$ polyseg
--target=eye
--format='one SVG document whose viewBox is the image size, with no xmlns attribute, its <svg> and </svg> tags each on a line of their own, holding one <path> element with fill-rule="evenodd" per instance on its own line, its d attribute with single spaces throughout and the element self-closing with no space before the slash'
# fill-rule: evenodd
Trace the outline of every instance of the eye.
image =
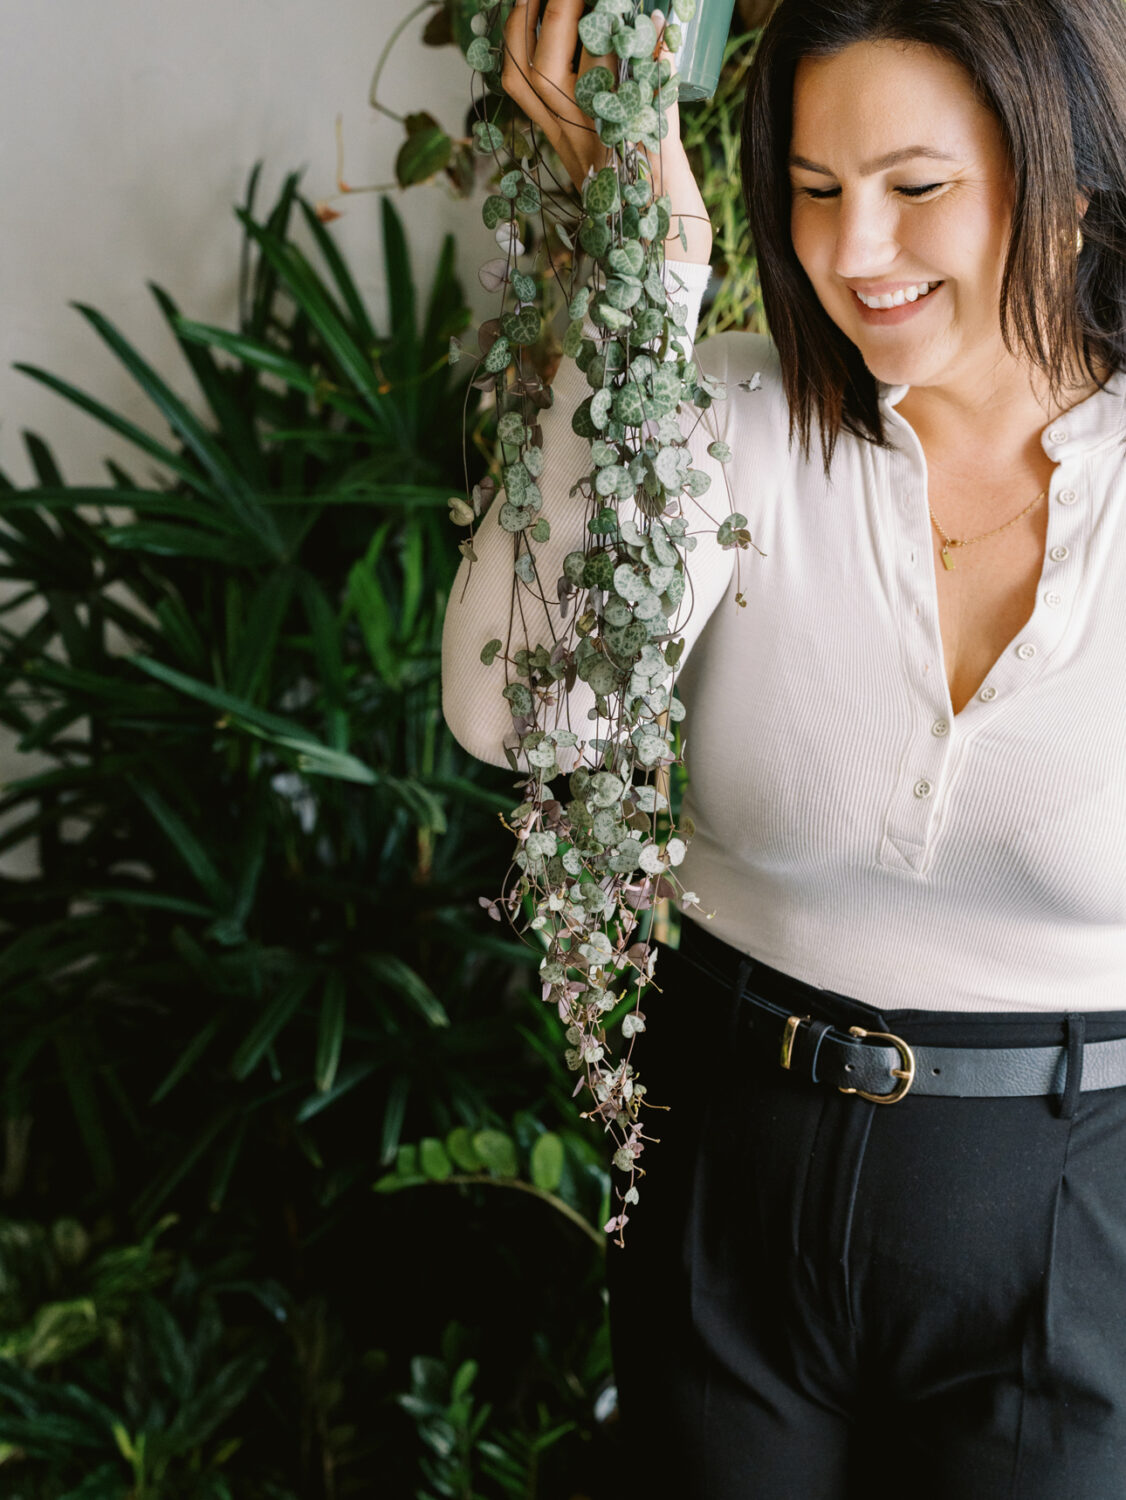
<svg viewBox="0 0 1126 1500">
<path fill-rule="evenodd" d="M 915 199 L 922 198 L 938 191 L 945 184 L 937 183 L 928 185 L 914 186 L 902 186 L 893 190 L 908 198 Z M 805 196 L 816 201 L 833 198 L 839 194 L 840 188 L 826 189 L 818 189 L 807 187 L 797 187 L 796 192 L 800 195 Z"/>
</svg>

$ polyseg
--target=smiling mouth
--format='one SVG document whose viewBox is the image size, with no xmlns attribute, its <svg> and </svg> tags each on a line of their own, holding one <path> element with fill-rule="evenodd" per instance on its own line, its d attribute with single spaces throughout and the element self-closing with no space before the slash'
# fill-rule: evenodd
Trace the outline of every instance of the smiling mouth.
<svg viewBox="0 0 1126 1500">
<path fill-rule="evenodd" d="M 920 300 L 942 285 L 942 281 L 920 283 L 899 290 L 893 294 L 884 293 L 871 297 L 854 290 L 855 297 L 867 308 L 877 310 L 903 306 Z"/>
</svg>

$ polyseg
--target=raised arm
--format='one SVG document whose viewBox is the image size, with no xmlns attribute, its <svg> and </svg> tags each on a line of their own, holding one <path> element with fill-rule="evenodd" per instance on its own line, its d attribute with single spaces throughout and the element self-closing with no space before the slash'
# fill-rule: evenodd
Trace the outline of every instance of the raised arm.
<svg viewBox="0 0 1126 1500">
<path fill-rule="evenodd" d="M 542 516 L 550 523 L 551 537 L 535 547 L 537 582 L 530 588 L 514 580 L 514 537 L 500 527 L 496 507 L 484 518 L 473 541 L 478 561 L 461 565 L 447 611 L 443 644 L 443 700 L 445 716 L 458 740 L 477 757 L 503 766 L 505 744 L 515 745 L 512 716 L 500 690 L 511 677 L 500 660 L 486 666 L 480 651 L 489 641 L 500 640 L 510 659 L 522 648 L 549 647 L 569 632 L 570 624 L 559 604 L 558 587 L 567 555 L 588 546 L 590 503 L 570 486 L 592 468 L 588 440 L 572 432 L 571 417 L 591 389 L 575 363 L 565 359 L 555 382 L 553 406 L 538 418 L 543 432 Z M 577 185 L 605 162 L 606 153 L 590 121 L 574 101 L 575 81 L 586 69 L 602 61 L 583 52 L 578 72 L 572 70 L 583 0 L 548 0 L 537 29 L 540 0 L 526 0 L 513 9 L 506 28 L 505 88 L 547 136 Z M 709 472 L 713 485 L 698 502 L 682 497 L 682 514 L 699 542 L 689 561 L 689 587 L 673 628 L 690 647 L 729 580 L 734 558 L 715 543 L 714 529 L 729 509 L 723 471 L 706 456 L 707 444 L 716 436 L 714 415 L 691 412 L 681 422 L 692 446 L 693 466 Z M 674 226 L 681 212 L 689 245 L 688 260 L 679 236 L 666 245 L 679 258 L 666 264 L 666 283 L 671 295 L 685 303 L 691 338 L 707 274 L 712 232 L 680 140 L 675 106 L 659 160 L 652 163 L 657 189 L 671 194 Z M 593 691 L 578 680 L 560 704 L 569 720 L 559 722 L 585 740 L 600 731 L 587 717 L 595 701 Z M 641 520 L 631 506 L 621 506 L 622 516 Z"/>
</svg>

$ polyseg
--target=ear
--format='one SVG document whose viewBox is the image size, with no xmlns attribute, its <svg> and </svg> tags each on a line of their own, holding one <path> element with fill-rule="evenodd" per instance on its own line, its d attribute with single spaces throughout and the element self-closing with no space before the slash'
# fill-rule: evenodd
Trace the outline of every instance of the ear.
<svg viewBox="0 0 1126 1500">
<path fill-rule="evenodd" d="M 1089 205 L 1090 199 L 1081 192 L 1077 192 L 1076 197 L 1077 210 L 1080 221 L 1084 218 Z"/>
</svg>

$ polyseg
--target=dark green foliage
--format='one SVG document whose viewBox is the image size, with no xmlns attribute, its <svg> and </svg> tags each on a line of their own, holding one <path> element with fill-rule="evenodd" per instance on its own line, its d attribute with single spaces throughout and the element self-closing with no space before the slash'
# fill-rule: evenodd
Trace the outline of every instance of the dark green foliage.
<svg viewBox="0 0 1126 1500">
<path fill-rule="evenodd" d="M 548 1496 L 548 1448 L 565 1474 L 589 1462 L 590 1404 L 608 1369 L 599 1295 L 601 1259 L 584 1228 L 606 1201 L 596 1142 L 553 1134 L 572 1115 L 555 1014 L 527 997 L 535 958 L 478 909 L 505 866 L 511 779 L 468 760 L 441 724 L 437 667 L 441 620 L 457 557 L 445 514 L 451 493 L 465 494 L 461 434 L 475 397 L 451 382 L 446 349 L 468 320 L 447 240 L 426 305 L 419 309 L 401 225 L 389 203 L 382 205 L 390 329 L 378 333 L 330 236 L 290 179 L 269 214 L 255 213 L 255 175 L 247 194 L 238 332 L 188 322 L 158 287 L 153 294 L 196 378 L 206 415 L 198 417 L 99 312 L 79 310 L 153 407 L 143 428 L 42 369 L 25 371 L 136 446 L 136 468 L 111 464 L 106 486 L 67 485 L 43 440 L 26 435 L 37 483 L 21 490 L 0 476 L 0 719 L 41 767 L 0 793 L 0 850 L 33 853 L 37 874 L 0 877 L 0 1074 L 7 1128 L 0 1277 L 0 1492 L 27 1500 L 259 1500 L 413 1493 Z M 434 1354 L 455 1316 L 472 1347 L 451 1373 L 445 1407 L 474 1391 L 459 1489 L 417 1467 L 432 1442 L 411 1420 L 412 1358 Z M 441 1182 L 446 1143 L 510 1134 L 530 1191 Z M 372 1194 L 371 1186 L 421 1140 L 427 1192 Z M 570 1266 L 565 1297 L 551 1282 L 561 1258 Z"/>
</svg>

